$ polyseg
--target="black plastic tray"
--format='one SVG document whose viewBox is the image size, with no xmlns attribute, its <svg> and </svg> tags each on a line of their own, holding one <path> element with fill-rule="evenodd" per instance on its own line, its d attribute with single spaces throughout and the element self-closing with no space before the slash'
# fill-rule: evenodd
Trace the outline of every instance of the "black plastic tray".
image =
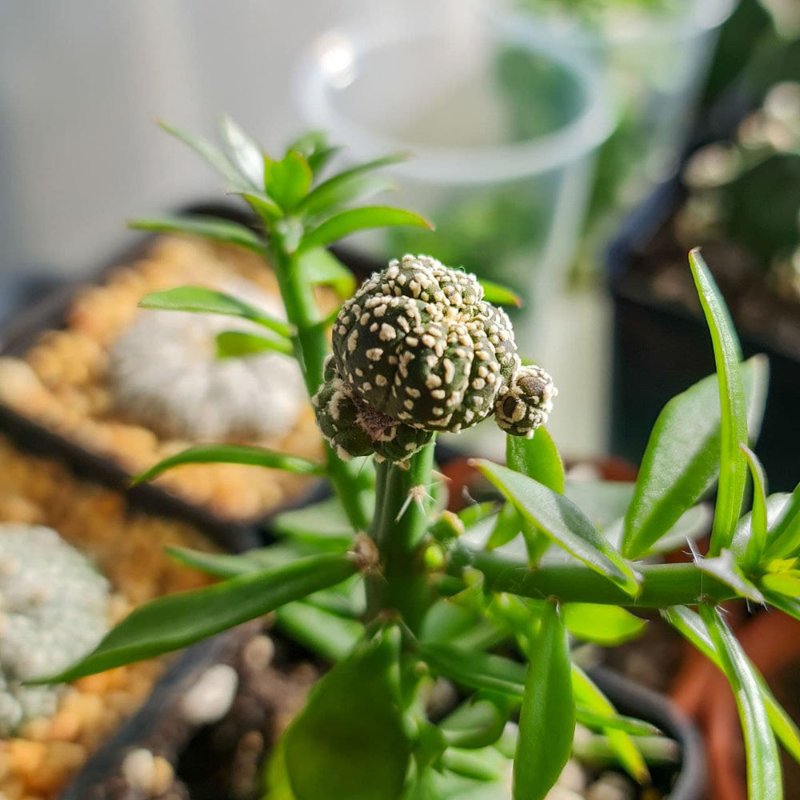
<svg viewBox="0 0 800 800">
<path fill-rule="evenodd" d="M 119 777 L 123 760 L 128 753 L 139 747 L 150 749 L 159 744 L 159 755 L 175 762 L 198 727 L 182 720 L 180 708 L 184 696 L 209 668 L 232 660 L 254 629 L 251 623 L 225 632 L 194 645 L 181 654 L 156 683 L 149 697 L 141 708 L 119 727 L 113 735 L 93 753 L 78 773 L 59 795 L 59 800 L 105 800 L 105 789 L 110 781 Z"/>
<path fill-rule="evenodd" d="M 81 477 L 124 492 L 131 505 L 144 511 L 176 518 L 191 523 L 210 535 L 220 546 L 229 551 L 240 551 L 251 548 L 262 542 L 270 520 L 276 513 L 305 504 L 323 493 L 321 482 L 314 482 L 294 500 L 256 518 L 241 520 L 217 515 L 204 506 L 192 503 L 154 484 L 145 484 L 130 488 L 130 473 L 109 457 L 93 452 L 0 402 L 0 431 L 23 449 L 34 454 L 57 458 L 70 466 Z M 158 235 L 145 235 L 136 243 L 108 261 L 94 273 L 91 279 L 62 285 L 48 293 L 37 302 L 20 310 L 0 324 L 0 356 L 22 356 L 44 331 L 64 328 L 68 310 L 76 294 L 91 284 L 100 282 L 114 269 L 134 262 L 146 254 Z M 178 212 L 185 215 L 214 215 L 252 225 L 252 218 L 231 206 L 209 203 L 192 205 Z"/>
</svg>

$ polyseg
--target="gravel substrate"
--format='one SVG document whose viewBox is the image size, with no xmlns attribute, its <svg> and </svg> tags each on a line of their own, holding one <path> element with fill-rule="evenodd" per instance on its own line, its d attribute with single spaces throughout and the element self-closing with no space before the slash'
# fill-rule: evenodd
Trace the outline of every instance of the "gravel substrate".
<svg viewBox="0 0 800 800">
<path fill-rule="evenodd" d="M 258 256 L 240 248 L 223 246 L 188 237 L 169 236 L 156 239 L 146 256 L 132 264 L 111 271 L 102 284 L 89 286 L 74 297 L 63 329 L 46 331 L 22 358 L 0 357 L 0 402 L 93 452 L 109 457 L 133 475 L 195 443 L 185 439 L 160 435 L 119 411 L 110 385 L 109 368 L 111 349 L 142 312 L 136 305 L 144 294 L 185 285 L 195 285 L 222 288 L 245 281 L 256 286 L 263 295 L 278 298 L 276 279 Z M 158 478 L 160 485 L 192 503 L 204 506 L 220 517 L 233 520 L 252 520 L 298 497 L 308 486 L 308 479 L 275 470 L 266 470 L 247 466 L 211 464 L 182 467 Z M 312 459 L 321 457 L 321 445 L 310 405 L 304 405 L 290 433 L 249 442 Z M 320 294 L 322 305 L 330 305 L 330 295 Z M 165 391 L 169 390 L 171 375 L 164 374 Z"/>
<path fill-rule="evenodd" d="M 122 495 L 78 480 L 62 465 L 18 452 L 6 439 L 0 437 L 0 522 L 17 522 L 48 526 L 87 556 L 111 584 L 110 623 L 116 622 L 137 605 L 159 595 L 197 587 L 208 582 L 204 576 L 176 564 L 162 552 L 165 545 L 176 545 L 210 551 L 214 547 L 198 531 L 182 523 L 130 512 Z M 0 797 L 4 800 L 52 800 L 97 747 L 144 701 L 167 662 L 163 659 L 122 667 L 73 682 L 61 695 L 56 712 L 51 718 L 31 720 L 11 738 L 0 739 Z"/>
</svg>

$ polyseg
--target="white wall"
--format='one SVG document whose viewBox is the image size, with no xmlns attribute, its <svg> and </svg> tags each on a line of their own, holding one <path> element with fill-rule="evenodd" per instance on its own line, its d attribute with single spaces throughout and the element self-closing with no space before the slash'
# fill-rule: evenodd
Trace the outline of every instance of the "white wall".
<svg viewBox="0 0 800 800">
<path fill-rule="evenodd" d="M 192 199 L 218 196 L 221 186 L 212 173 L 184 147 L 159 130 L 153 121 L 160 117 L 191 130 L 212 134 L 215 114 L 228 112 L 268 146 L 277 149 L 300 129 L 291 96 L 290 77 L 297 53 L 319 32 L 338 20 L 362 13 L 357 0 L 4 0 L 0 4 L 0 270 L 59 270 L 72 275 L 91 268 L 125 241 L 124 219 L 163 210 Z"/>
</svg>

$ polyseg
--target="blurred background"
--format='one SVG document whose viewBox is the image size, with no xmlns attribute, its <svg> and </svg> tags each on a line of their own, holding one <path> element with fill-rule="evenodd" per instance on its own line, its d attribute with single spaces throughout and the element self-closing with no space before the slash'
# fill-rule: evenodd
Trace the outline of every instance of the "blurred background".
<svg viewBox="0 0 800 800">
<path fill-rule="evenodd" d="M 526 352 L 553 371 L 563 397 L 552 426 L 563 449 L 580 457 L 614 450 L 634 460 L 644 447 L 641 439 L 669 389 L 645 384 L 643 397 L 630 387 L 612 403 L 620 383 L 663 357 L 664 335 L 638 352 L 645 365 L 626 366 L 612 344 L 616 316 L 607 291 L 606 248 L 615 243 L 614 277 L 661 219 L 676 214 L 684 198 L 647 204 L 648 194 L 680 172 L 688 149 L 719 139 L 723 147 L 691 169 L 691 213 L 682 215 L 676 246 L 679 253 L 725 229 L 729 211 L 731 230 L 766 207 L 760 197 L 750 206 L 712 192 L 708 182 L 734 182 L 739 169 L 764 192 L 785 184 L 781 231 L 744 242 L 748 259 L 777 264 L 785 294 L 796 280 L 797 206 L 791 133 L 752 129 L 749 141 L 731 145 L 741 122 L 765 101 L 785 128 L 798 101 L 789 83 L 773 95 L 769 89 L 797 77 L 798 3 L 788 0 L 532 0 L 378 3 L 352 0 L 278 2 L 274 0 L 144 0 L 120 5 L 88 0 L 77 7 L 52 1 L 6 0 L 0 7 L 0 258 L 5 314 L 49 280 L 83 278 L 134 236 L 123 228 L 125 219 L 218 197 L 216 177 L 153 124 L 161 117 L 186 129 L 210 133 L 221 113 L 227 113 L 274 151 L 308 126 L 325 128 L 353 160 L 401 149 L 416 155 L 393 174 L 400 191 L 393 200 L 429 213 L 438 226 L 437 236 L 401 235 L 352 241 L 352 250 L 375 262 L 408 251 L 427 252 L 514 288 L 525 304 L 513 313 Z M 771 156 L 758 150 L 765 142 L 787 156 L 774 173 L 749 175 Z M 660 276 L 670 303 L 680 291 Z M 640 222 L 621 230 L 622 221 L 638 210 Z M 738 197 L 754 197 L 749 185 Z"/>
<path fill-rule="evenodd" d="M 125 387 L 107 369 L 111 354 L 132 329 L 141 293 L 193 280 L 213 286 L 273 289 L 261 259 L 217 252 L 186 239 L 163 242 L 134 269 L 118 271 L 103 289 L 79 292 L 75 305 L 52 292 L 61 284 L 95 285 L 109 266 L 137 259 L 129 250 L 140 238 L 124 221 L 207 203 L 232 202 L 209 167 L 156 125 L 158 119 L 213 139 L 222 114 L 228 114 L 275 156 L 305 129 L 324 129 L 343 148 L 338 166 L 403 150 L 414 157 L 387 170 L 396 190 L 377 201 L 423 211 L 438 225 L 436 234 L 402 231 L 347 240 L 341 256 L 364 270 L 406 252 L 427 253 L 510 288 L 521 304 L 510 306 L 521 351 L 551 372 L 560 391 L 549 427 L 574 476 L 598 474 L 612 481 L 632 478 L 654 421 L 666 401 L 715 369 L 710 342 L 687 266 L 686 251 L 700 245 L 731 310 L 746 355 L 763 352 L 769 356 L 770 382 L 765 421 L 756 448 L 774 491 L 792 491 L 797 481 L 800 393 L 800 0 L 293 0 L 137 0 L 133 2 L 0 0 L 0 416 L 54 430 L 68 453 L 102 453 L 128 476 L 178 449 L 185 435 L 151 430 L 168 416 L 148 408 L 149 421 L 130 419 L 117 403 Z M 252 521 L 292 494 L 267 473 L 244 470 L 235 477 L 193 473 L 170 488 L 204 516 L 210 507 L 230 530 L 231 509 Z M 751 625 L 748 645 L 794 718 L 800 719 L 796 628 L 764 629 Z M 720 709 L 719 676 L 713 671 L 691 692 L 674 692 L 683 708 L 715 730 L 712 776 L 735 776 L 742 756 Z M 664 691 L 674 682 L 679 651 L 665 658 L 657 639 L 650 659 L 631 649 L 618 665 L 637 680 Z M 141 363 L 153 368 L 156 397 L 165 388 L 157 359 L 171 335 L 145 326 Z M 317 447 L 313 414 L 290 396 L 302 423 L 285 440 L 294 450 Z M 496 454 L 504 443 L 484 425 L 459 438 L 460 448 Z M 214 372 L 222 362 L 197 347 L 193 337 L 174 359 Z M 253 404 L 236 383 L 237 406 L 276 409 L 257 383 Z M 800 775 L 788 772 L 787 798 L 800 797 Z M 237 416 L 214 405 L 201 422 Z M 175 405 L 192 413 L 193 387 Z M 740 796 L 716 786 L 715 800 Z M 286 389 L 266 370 L 267 388 Z M 206 427 L 191 439 L 208 440 Z"/>
</svg>

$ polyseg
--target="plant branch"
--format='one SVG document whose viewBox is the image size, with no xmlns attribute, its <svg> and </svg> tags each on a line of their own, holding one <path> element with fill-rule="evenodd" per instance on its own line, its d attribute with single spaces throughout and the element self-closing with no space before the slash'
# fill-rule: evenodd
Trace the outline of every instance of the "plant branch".
<svg viewBox="0 0 800 800">
<path fill-rule="evenodd" d="M 309 398 L 314 396 L 322 383 L 324 362 L 328 352 L 328 344 L 323 326 L 319 325 L 319 313 L 311 285 L 302 279 L 297 258 L 290 250 L 284 236 L 272 230 L 268 255 L 272 260 L 289 322 L 295 327 L 296 333 L 292 338 L 293 347 L 301 368 Z M 325 448 L 327 472 L 348 518 L 356 531 L 365 531 L 369 524 L 369 517 L 362 488 L 352 465 L 342 461 L 326 443 Z"/>
<path fill-rule="evenodd" d="M 449 555 L 447 570 L 450 575 L 461 577 L 465 569 L 472 568 L 482 573 L 490 589 L 538 599 L 552 597 L 564 602 L 578 602 L 619 605 L 634 608 L 664 608 L 676 605 L 693 605 L 702 600 L 721 602 L 738 596 L 731 587 L 692 564 L 637 565 L 636 569 L 642 576 L 642 591 L 637 597 L 631 597 L 605 577 L 579 564 L 551 565 L 535 568 L 522 561 L 490 552 L 474 550 L 461 543 L 456 543 Z"/>
<path fill-rule="evenodd" d="M 427 518 L 425 499 L 432 477 L 434 443 L 432 442 L 411 458 L 408 468 L 403 468 L 395 462 L 385 461 L 377 464 L 377 484 L 376 513 L 370 533 L 380 552 L 380 573 L 367 578 L 368 616 L 371 620 L 379 613 L 390 610 L 398 612 L 412 631 L 416 630 L 429 604 L 430 588 L 426 576 L 420 544 L 426 530 Z"/>
</svg>

